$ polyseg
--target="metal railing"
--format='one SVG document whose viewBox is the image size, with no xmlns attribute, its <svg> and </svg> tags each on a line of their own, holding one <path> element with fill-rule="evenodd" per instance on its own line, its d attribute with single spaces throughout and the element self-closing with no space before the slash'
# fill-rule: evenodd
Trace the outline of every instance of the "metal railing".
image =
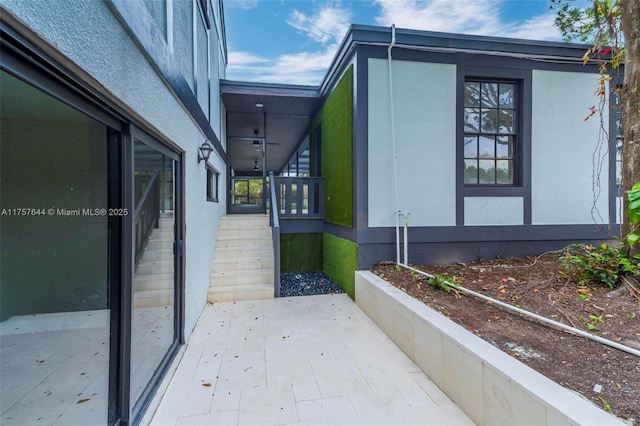
<svg viewBox="0 0 640 426">
<path fill-rule="evenodd" d="M 320 177 L 276 177 L 275 181 L 277 189 L 276 194 L 276 204 L 280 218 L 287 219 L 322 218 L 324 215 L 324 179 Z"/>
<path fill-rule="evenodd" d="M 278 204 L 276 194 L 276 188 L 277 184 L 273 172 L 269 172 L 270 202 L 270 222 L 272 229 L 272 234 L 274 257 L 274 297 L 280 297 L 280 279 L 281 275 L 280 268 L 280 230 Z"/>
<path fill-rule="evenodd" d="M 154 228 L 158 227 L 160 214 L 160 195 L 159 172 L 155 172 L 148 180 L 141 178 L 136 180 L 135 184 L 138 191 L 142 192 L 140 200 L 136 206 L 134 214 L 135 222 L 135 265 L 137 266 L 141 259 L 151 234 Z M 142 185 L 145 185 L 143 190 Z"/>
</svg>

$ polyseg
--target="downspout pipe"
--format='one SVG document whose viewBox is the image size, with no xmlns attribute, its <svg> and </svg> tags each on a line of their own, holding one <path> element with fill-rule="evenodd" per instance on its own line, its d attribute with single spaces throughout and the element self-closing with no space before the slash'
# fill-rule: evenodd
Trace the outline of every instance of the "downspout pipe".
<svg viewBox="0 0 640 426">
<path fill-rule="evenodd" d="M 544 317 L 539 315 L 508 304 L 481 294 L 445 280 L 445 284 L 455 290 L 458 290 L 494 304 L 508 310 L 513 311 L 523 316 L 532 318 L 545 324 L 559 328 L 568 332 L 611 347 L 636 356 L 640 358 L 640 351 L 636 349 L 620 344 L 614 341 L 608 340 L 576 328 L 564 324 Z M 435 278 L 433 275 L 401 263 L 396 264 L 423 276 L 430 278 Z"/>
<path fill-rule="evenodd" d="M 400 253 L 400 233 L 398 191 L 397 166 L 395 127 L 394 99 L 393 90 L 392 50 L 396 42 L 396 31 L 395 24 L 392 24 L 391 28 L 392 38 L 388 48 L 388 72 L 389 94 L 389 108 L 391 123 L 391 136 L 393 161 L 393 176 L 394 198 L 395 233 L 396 235 L 396 263 L 401 264 Z M 404 263 L 408 263 L 406 258 Z"/>
</svg>

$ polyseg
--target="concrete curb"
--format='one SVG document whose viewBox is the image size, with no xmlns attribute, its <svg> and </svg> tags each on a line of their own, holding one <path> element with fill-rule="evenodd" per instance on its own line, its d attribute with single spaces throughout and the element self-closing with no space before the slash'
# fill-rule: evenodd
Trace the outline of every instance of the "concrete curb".
<svg viewBox="0 0 640 426">
<path fill-rule="evenodd" d="M 416 363 L 431 380 L 478 425 L 592 425 L 596 426 L 611 425 L 628 426 L 625 422 L 599 408 L 586 399 L 563 387 L 503 352 L 457 324 L 368 271 L 355 271 L 355 302 L 407 356 Z"/>
</svg>

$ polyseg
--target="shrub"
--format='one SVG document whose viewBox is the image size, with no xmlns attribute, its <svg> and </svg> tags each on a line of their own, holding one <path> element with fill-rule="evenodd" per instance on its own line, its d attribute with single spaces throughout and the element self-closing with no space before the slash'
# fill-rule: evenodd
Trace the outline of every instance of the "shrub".
<svg viewBox="0 0 640 426">
<path fill-rule="evenodd" d="M 625 274 L 636 275 L 640 275 L 640 267 L 636 264 L 640 256 L 635 256 L 631 259 L 627 258 L 624 253 L 620 248 L 604 244 L 598 246 L 575 244 L 568 247 L 564 256 L 560 257 L 560 261 L 563 265 L 568 276 L 576 281 L 580 286 L 590 282 L 603 283 L 612 289 L 616 286 L 621 276 Z"/>
<path fill-rule="evenodd" d="M 455 280 L 449 278 L 445 275 L 436 274 L 431 278 L 429 278 L 428 283 L 435 288 L 444 290 L 448 292 L 455 288 L 457 284 Z"/>
</svg>

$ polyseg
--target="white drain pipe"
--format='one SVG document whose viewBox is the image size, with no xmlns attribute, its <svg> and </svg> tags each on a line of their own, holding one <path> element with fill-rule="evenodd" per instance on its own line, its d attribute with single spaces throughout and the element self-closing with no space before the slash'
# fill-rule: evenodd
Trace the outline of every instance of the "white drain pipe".
<svg viewBox="0 0 640 426">
<path fill-rule="evenodd" d="M 409 261 L 408 260 L 408 218 L 410 212 L 398 212 L 399 214 L 403 214 L 404 218 L 404 237 L 403 241 L 404 253 L 404 265 L 408 265 Z"/>
<path fill-rule="evenodd" d="M 395 23 L 391 25 L 392 39 L 388 49 L 388 71 L 389 93 L 389 101 L 391 124 L 391 136 L 393 160 L 394 197 L 394 208 L 396 235 L 396 263 L 400 263 L 400 231 L 399 216 L 401 212 L 399 210 L 398 193 L 397 170 L 396 144 L 395 133 L 394 101 L 393 90 L 392 52 L 392 49 L 396 42 Z"/>
<path fill-rule="evenodd" d="M 511 311 L 517 312 L 518 314 L 535 319 L 545 324 L 554 326 L 571 333 L 614 348 L 633 355 L 640 357 L 640 351 L 635 349 L 581 330 L 547 318 L 539 315 L 508 304 L 481 294 L 445 280 L 446 284 L 453 289 L 461 291 L 479 298 Z M 435 278 L 433 275 L 404 264 L 398 263 L 398 265 L 429 278 Z"/>
</svg>

